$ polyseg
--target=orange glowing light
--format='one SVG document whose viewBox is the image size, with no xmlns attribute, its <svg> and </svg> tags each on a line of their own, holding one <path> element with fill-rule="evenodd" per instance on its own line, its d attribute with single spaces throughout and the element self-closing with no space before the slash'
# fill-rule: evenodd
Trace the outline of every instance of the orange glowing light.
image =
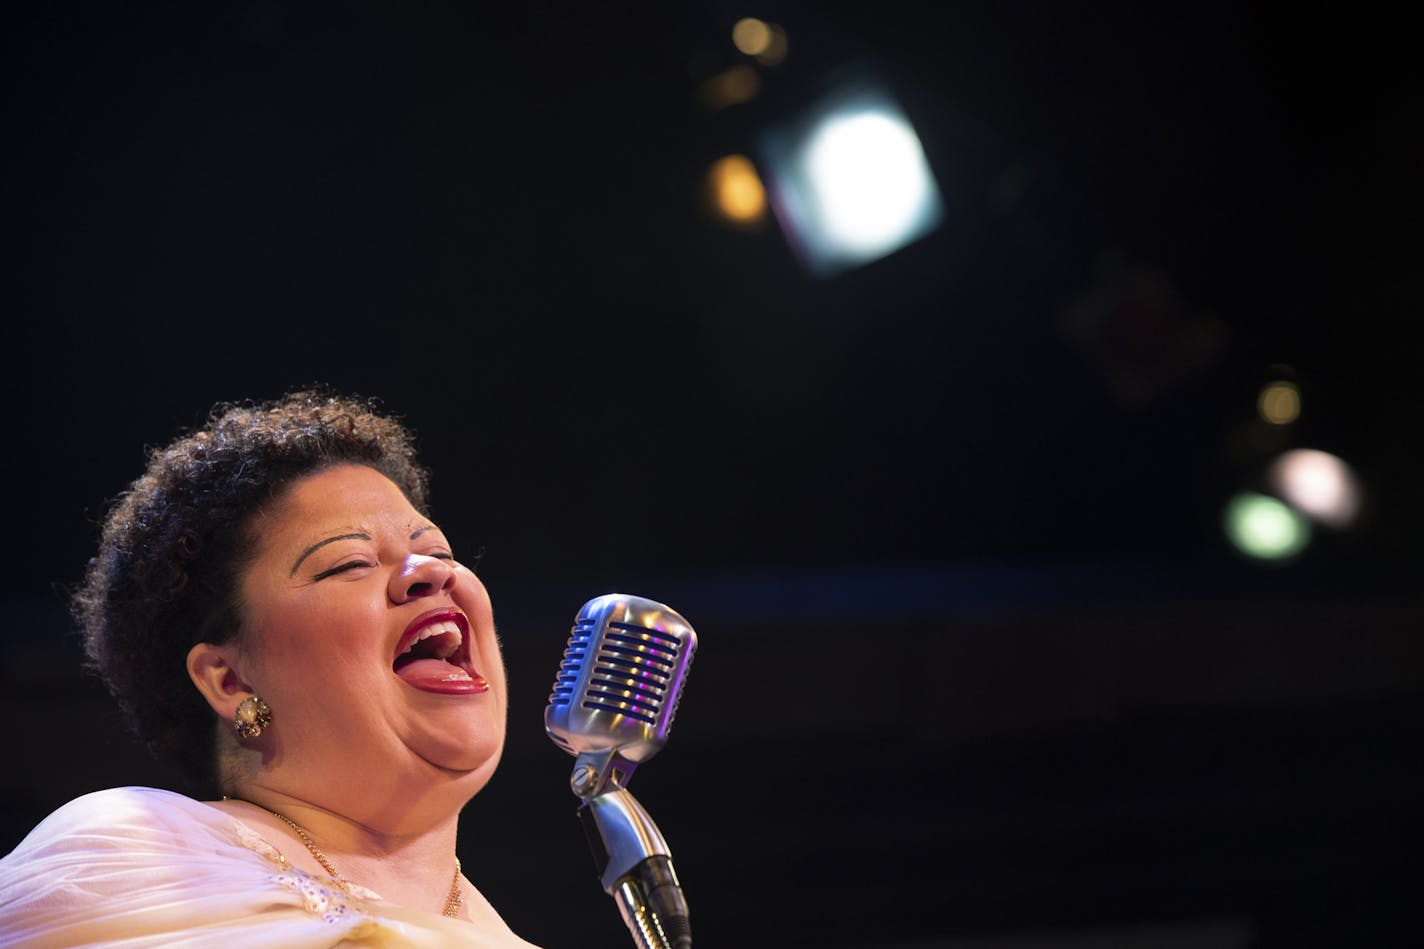
<svg viewBox="0 0 1424 949">
<path fill-rule="evenodd" d="M 722 216 L 735 223 L 746 224 L 757 222 L 766 212 L 766 198 L 764 186 L 752 162 L 743 155 L 729 155 L 718 160 L 709 168 L 708 178 L 716 208 Z"/>
<path fill-rule="evenodd" d="M 732 30 L 732 42 L 739 52 L 754 58 L 760 63 L 767 66 L 777 65 L 785 59 L 788 51 L 788 43 L 786 33 L 779 25 L 748 17 L 737 21 Z"/>
<path fill-rule="evenodd" d="M 755 18 L 748 17 L 737 20 L 732 29 L 732 40 L 735 47 L 742 53 L 749 56 L 757 56 L 765 52 L 772 42 L 772 30 L 765 22 Z"/>
<path fill-rule="evenodd" d="M 732 67 L 707 79 L 699 86 L 698 95 L 704 107 L 714 111 L 747 101 L 755 97 L 760 89 L 760 79 L 755 69 L 745 64 Z"/>
</svg>

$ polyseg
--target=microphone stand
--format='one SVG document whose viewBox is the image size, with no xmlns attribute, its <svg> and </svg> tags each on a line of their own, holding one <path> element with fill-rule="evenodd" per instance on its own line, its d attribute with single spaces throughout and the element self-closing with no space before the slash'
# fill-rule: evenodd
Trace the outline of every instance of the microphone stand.
<svg viewBox="0 0 1424 949">
<path fill-rule="evenodd" d="M 605 892 L 612 896 L 632 936 L 636 949 L 692 949 L 687 904 L 671 861 L 670 848 L 649 814 L 624 786 L 636 765 L 610 751 L 579 754 L 569 784 L 582 801 L 578 811 Z"/>
</svg>

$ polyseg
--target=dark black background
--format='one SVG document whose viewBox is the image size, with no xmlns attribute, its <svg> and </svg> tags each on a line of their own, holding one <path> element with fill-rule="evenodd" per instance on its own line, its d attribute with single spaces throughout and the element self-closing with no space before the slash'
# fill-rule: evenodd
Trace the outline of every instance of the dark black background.
<svg viewBox="0 0 1424 949">
<path fill-rule="evenodd" d="M 704 945 L 960 945 L 1005 934 L 1198 945 L 1390 945 L 1418 839 L 1419 513 L 1412 454 L 1418 420 L 1413 182 L 1419 162 L 1415 60 L 1399 15 L 1368 5 L 1321 13 L 1264 4 L 891 3 L 860 4 L 519 5 L 7 4 L 4 24 L 5 389 L 10 450 L 3 676 L 15 755 L 3 787 L 6 847 L 67 796 L 109 784 L 163 780 L 122 737 L 97 686 L 77 678 L 61 602 L 91 550 L 105 503 L 141 470 L 144 449 L 200 422 L 211 405 L 320 382 L 379 398 L 413 425 L 433 474 L 434 515 L 461 545 L 487 548 L 482 568 L 504 627 L 514 689 L 507 763 L 465 816 L 465 863 L 519 932 L 547 945 L 623 945 L 627 935 L 591 875 L 564 782 L 569 762 L 544 738 L 538 717 L 574 611 L 587 597 L 617 589 L 669 601 L 704 639 L 675 740 L 633 785 L 672 841 Z M 826 281 L 803 273 L 773 219 L 750 232 L 719 225 L 702 203 L 704 169 L 844 80 L 868 74 L 892 88 L 918 129 L 946 199 L 943 227 L 894 256 Z M 1333 450 L 1355 466 L 1367 489 L 1364 518 L 1284 565 L 1253 564 L 1232 551 L 1219 525 L 1223 503 L 1289 446 Z M 729 26 L 750 13 L 784 25 L 791 49 L 752 102 L 716 113 L 699 106 L 698 82 L 738 61 Z M 1301 421 L 1272 430 L 1254 417 L 1259 387 L 1280 377 L 1301 385 Z"/>
</svg>

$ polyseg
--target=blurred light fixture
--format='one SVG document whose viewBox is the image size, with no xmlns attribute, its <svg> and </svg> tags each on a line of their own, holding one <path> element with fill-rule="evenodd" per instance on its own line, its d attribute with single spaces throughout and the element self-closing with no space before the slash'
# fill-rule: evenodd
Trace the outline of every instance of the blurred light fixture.
<svg viewBox="0 0 1424 949">
<path fill-rule="evenodd" d="M 1315 449 L 1296 449 L 1284 453 L 1272 463 L 1268 472 L 1271 488 L 1292 506 L 1309 517 L 1334 528 L 1346 528 L 1355 520 L 1361 505 L 1361 492 L 1359 480 L 1349 465 L 1337 456 Z"/>
<path fill-rule="evenodd" d="M 750 159 L 743 155 L 735 154 L 719 159 L 710 167 L 707 178 L 714 207 L 723 218 L 737 224 L 751 224 L 759 221 L 764 217 L 766 209 L 766 195 L 760 177 Z"/>
<path fill-rule="evenodd" d="M 1237 549 L 1249 556 L 1265 560 L 1282 560 L 1298 554 L 1309 542 L 1311 533 L 1309 523 L 1295 511 L 1278 499 L 1254 492 L 1242 492 L 1231 498 L 1226 507 L 1223 526 L 1229 539 Z"/>
<path fill-rule="evenodd" d="M 737 20 L 732 29 L 732 40 L 735 47 L 745 55 L 753 57 L 764 66 L 777 65 L 785 59 L 789 46 L 785 32 L 779 25 L 748 17 Z"/>
<path fill-rule="evenodd" d="M 931 233 L 942 222 L 943 210 L 939 189 L 915 130 L 891 95 L 878 85 L 862 83 L 841 90 L 795 118 L 764 130 L 760 141 L 773 207 L 788 239 L 806 267 L 820 277 L 883 257 Z"/>
<path fill-rule="evenodd" d="M 1280 380 L 1265 384 L 1258 397 L 1257 407 L 1260 417 L 1269 424 L 1284 425 L 1292 423 L 1299 417 L 1301 406 L 1300 391 L 1297 385 L 1289 381 Z"/>
<path fill-rule="evenodd" d="M 737 20 L 732 29 L 732 40 L 735 47 L 744 55 L 755 56 L 765 51 L 771 41 L 771 31 L 768 25 L 760 19 L 748 17 Z"/>
<path fill-rule="evenodd" d="M 754 68 L 748 65 L 740 64 L 729 68 L 710 77 L 699 84 L 697 92 L 698 98 L 703 106 L 712 111 L 716 111 L 745 102 L 756 97 L 760 90 L 760 78 Z"/>
</svg>

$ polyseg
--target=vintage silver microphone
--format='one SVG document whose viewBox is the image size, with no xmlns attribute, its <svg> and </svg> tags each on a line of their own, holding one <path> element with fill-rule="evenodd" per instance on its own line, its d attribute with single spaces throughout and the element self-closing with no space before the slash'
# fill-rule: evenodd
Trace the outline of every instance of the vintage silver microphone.
<svg viewBox="0 0 1424 949">
<path fill-rule="evenodd" d="M 545 713 L 546 732 L 557 745 L 576 757 L 569 785 L 582 802 L 579 811 L 605 892 L 613 897 L 638 949 L 692 949 L 688 909 L 671 862 L 671 851 L 654 822 L 625 786 L 637 766 L 657 753 L 665 745 L 697 645 L 696 633 L 680 614 L 663 604 L 637 596 L 610 593 L 590 600 L 578 611 Z"/>
</svg>

